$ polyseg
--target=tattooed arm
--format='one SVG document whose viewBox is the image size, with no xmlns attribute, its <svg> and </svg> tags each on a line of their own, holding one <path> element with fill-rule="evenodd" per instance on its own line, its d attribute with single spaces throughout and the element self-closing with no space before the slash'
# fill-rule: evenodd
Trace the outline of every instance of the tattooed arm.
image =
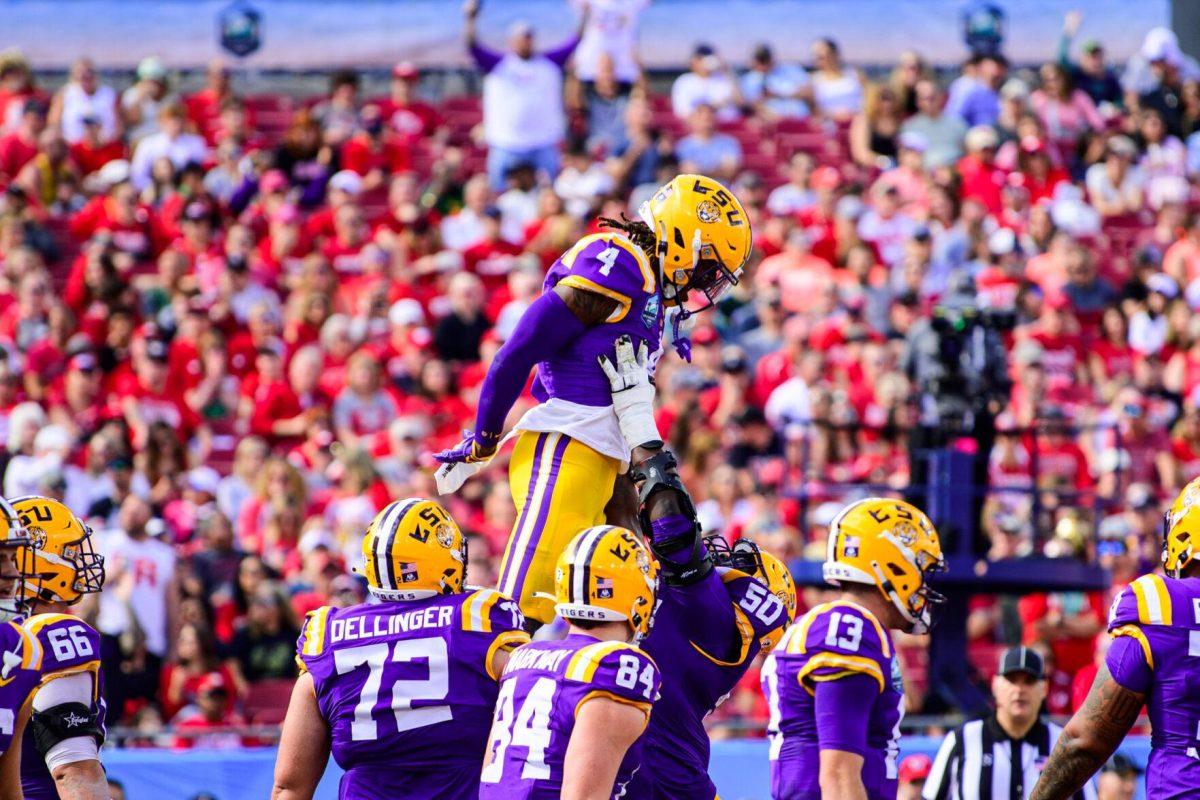
<svg viewBox="0 0 1200 800">
<path fill-rule="evenodd" d="M 1067 723 L 1053 750 L 1031 795 L 1031 800 L 1064 800 L 1080 790 L 1088 780 L 1110 757 L 1133 725 L 1145 701 L 1145 695 L 1122 687 L 1112 677 L 1107 666 L 1102 665 L 1084 704 Z"/>
</svg>

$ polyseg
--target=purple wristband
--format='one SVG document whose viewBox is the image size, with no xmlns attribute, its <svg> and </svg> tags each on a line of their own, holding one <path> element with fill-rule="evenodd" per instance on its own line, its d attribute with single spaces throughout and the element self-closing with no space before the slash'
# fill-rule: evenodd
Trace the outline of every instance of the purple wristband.
<svg viewBox="0 0 1200 800">
<path fill-rule="evenodd" d="M 866 754 L 868 724 L 875 697 L 879 694 L 879 685 L 875 679 L 865 674 L 855 674 L 833 680 L 815 682 L 815 716 L 820 750 L 838 750 L 862 755 Z"/>
<path fill-rule="evenodd" d="M 475 436 L 488 441 L 497 440 L 503 431 L 506 417 L 523 390 L 530 372 L 537 363 L 547 360 L 585 331 L 586 327 L 554 291 L 546 291 L 524 312 L 512 335 L 496 354 L 482 385 L 475 427 Z"/>
<path fill-rule="evenodd" d="M 652 542 L 656 545 L 660 545 L 671 540 L 693 535 L 695 530 L 695 524 L 686 516 L 679 514 L 673 514 L 651 522 L 651 534 Z M 672 553 L 662 554 L 657 548 L 655 552 L 678 564 L 686 564 L 693 561 L 692 549 L 690 545 L 680 548 Z M 701 558 L 708 552 L 701 540 L 699 554 Z"/>
</svg>

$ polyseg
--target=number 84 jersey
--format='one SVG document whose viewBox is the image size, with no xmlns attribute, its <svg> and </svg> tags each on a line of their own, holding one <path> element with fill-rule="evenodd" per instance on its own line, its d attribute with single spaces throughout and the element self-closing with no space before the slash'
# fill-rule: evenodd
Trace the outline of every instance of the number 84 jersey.
<svg viewBox="0 0 1200 800">
<path fill-rule="evenodd" d="M 899 726 L 903 713 L 903 683 L 890 636 L 873 614 L 861 606 L 844 600 L 817 605 L 792 625 L 764 664 L 761 677 L 770 712 L 768 731 L 770 746 L 772 797 L 782 800 L 820 796 L 819 766 L 822 732 L 816 713 L 816 689 L 818 684 L 858 675 L 867 676 L 877 693 L 870 697 L 855 697 L 855 704 L 870 703 L 862 777 L 869 799 L 893 799 L 897 794 Z"/>
<path fill-rule="evenodd" d="M 559 641 L 535 641 L 514 651 L 502 677 L 488 749 L 488 760 L 481 777 L 479 800 L 550 800 L 561 795 L 564 760 L 580 706 L 597 696 L 643 709 L 647 722 L 661 686 L 657 664 L 641 649 L 623 642 L 601 641 L 583 634 L 571 634 Z M 640 760 L 644 734 L 625 752 L 610 797 L 621 798 Z"/>
</svg>

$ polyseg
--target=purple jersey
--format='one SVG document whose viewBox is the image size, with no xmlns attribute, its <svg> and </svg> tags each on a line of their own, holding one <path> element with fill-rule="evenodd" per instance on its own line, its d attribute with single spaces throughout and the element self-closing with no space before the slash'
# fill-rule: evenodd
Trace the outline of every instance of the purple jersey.
<svg viewBox="0 0 1200 800">
<path fill-rule="evenodd" d="M 711 743 L 702 720 L 727 697 L 759 653 L 761 638 L 787 624 L 787 610 L 760 580 L 737 570 L 720 566 L 699 582 L 688 587 L 662 586 L 653 628 L 643 647 L 659 663 L 671 664 L 671 668 L 663 673 L 661 694 L 649 723 L 642 755 L 645 767 L 636 772 L 625 796 L 631 800 L 713 798 L 717 792 L 707 773 Z"/>
<path fill-rule="evenodd" d="M 74 615 L 47 613 L 29 617 L 20 623 L 23 628 L 37 639 L 43 653 L 42 684 L 64 676 L 82 672 L 90 673 L 93 679 L 91 705 L 103 731 L 106 709 L 102 696 L 102 686 L 99 633 Z M 32 728 L 28 726 L 23 740 L 21 764 L 22 789 L 25 797 L 31 800 L 56 800 L 59 796 L 55 783 L 35 743 Z"/>
<path fill-rule="evenodd" d="M 643 251 L 619 233 L 601 233 L 585 237 L 553 264 L 542 287 L 547 291 L 559 284 L 603 295 L 617 301 L 618 307 L 604 324 L 591 327 L 552 358 L 538 365 L 538 376 L 542 389 L 538 399 L 556 398 L 588 406 L 608 407 L 612 403 L 610 385 L 597 360 L 601 354 L 614 358 L 614 341 L 624 333 L 630 336 L 636 349 L 641 342 L 647 342 L 650 354 L 660 352 L 663 326 L 663 315 L 655 275 Z M 652 354 L 651 363 L 658 357 Z"/>
<path fill-rule="evenodd" d="M 565 755 L 574 727 L 576 710 L 589 698 L 604 697 L 641 708 L 648 717 L 659 690 L 660 678 L 657 666 L 647 654 L 633 645 L 612 641 L 600 641 L 588 635 L 574 633 L 559 641 L 536 641 L 516 649 L 504 671 L 489 746 L 490 761 L 482 773 L 479 794 L 480 800 L 550 800 L 561 795 Z M 630 747 L 618 770 L 611 797 L 624 797 L 625 788 L 639 763 L 643 735 Z"/>
<path fill-rule="evenodd" d="M 443 798 L 461 800 L 477 797 L 479 767 L 482 762 L 498 686 L 490 664 L 496 651 L 528 641 L 517 605 L 494 590 L 485 590 L 420 600 L 364 604 L 342 609 L 325 607 L 309 613 L 298 643 L 298 661 L 313 677 L 319 709 L 330 727 L 332 756 L 345 771 L 338 794 L 342 800 Z"/>
<path fill-rule="evenodd" d="M 1158 798 L 1194 796 L 1200 781 L 1200 578 L 1173 579 L 1155 575 L 1146 575 L 1135 580 L 1118 595 L 1111 606 L 1108 630 L 1115 637 L 1127 637 L 1138 644 L 1142 661 L 1139 669 L 1109 662 L 1109 668 L 1117 682 L 1130 689 L 1144 693 L 1152 729 L 1150 754 L 1145 775 L 1147 797 Z M 1114 645 L 1110 662 L 1115 660 L 1118 648 Z"/>
<path fill-rule="evenodd" d="M 40 682 L 43 659 L 42 649 L 36 638 L 23 629 L 17 622 L 0 623 L 0 754 L 6 753 L 13 743 L 16 721 L 22 709 Z"/>
<path fill-rule="evenodd" d="M 889 634 L 869 611 L 849 601 L 835 601 L 814 607 L 785 633 L 784 638 L 763 666 L 762 678 L 770 712 L 769 726 L 772 796 L 776 800 L 820 800 L 819 757 L 822 734 L 815 715 L 815 688 L 820 681 L 834 681 L 852 675 L 865 675 L 874 680 L 878 693 L 860 700 L 870 705 L 862 779 L 870 800 L 894 800 L 897 793 L 899 726 L 903 713 L 903 686 L 899 666 Z"/>
</svg>

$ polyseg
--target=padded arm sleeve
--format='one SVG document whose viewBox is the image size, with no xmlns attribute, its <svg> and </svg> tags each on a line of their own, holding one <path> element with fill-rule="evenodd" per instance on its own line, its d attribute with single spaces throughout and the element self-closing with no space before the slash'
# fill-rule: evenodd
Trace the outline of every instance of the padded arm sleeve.
<svg viewBox="0 0 1200 800">
<path fill-rule="evenodd" d="M 504 421 L 525 385 L 531 370 L 537 363 L 548 359 L 584 332 L 586 327 L 555 292 L 547 291 L 526 310 L 512 335 L 498 351 L 487 373 L 481 391 L 475 431 L 476 436 L 493 442 L 498 439 L 503 431 Z"/>
<path fill-rule="evenodd" d="M 104 735 L 93 695 L 93 675 L 88 672 L 78 672 L 52 680 L 40 687 L 34 696 L 30 723 L 36 745 L 51 770 L 59 765 L 98 757 L 98 745 L 104 741 Z"/>
</svg>

